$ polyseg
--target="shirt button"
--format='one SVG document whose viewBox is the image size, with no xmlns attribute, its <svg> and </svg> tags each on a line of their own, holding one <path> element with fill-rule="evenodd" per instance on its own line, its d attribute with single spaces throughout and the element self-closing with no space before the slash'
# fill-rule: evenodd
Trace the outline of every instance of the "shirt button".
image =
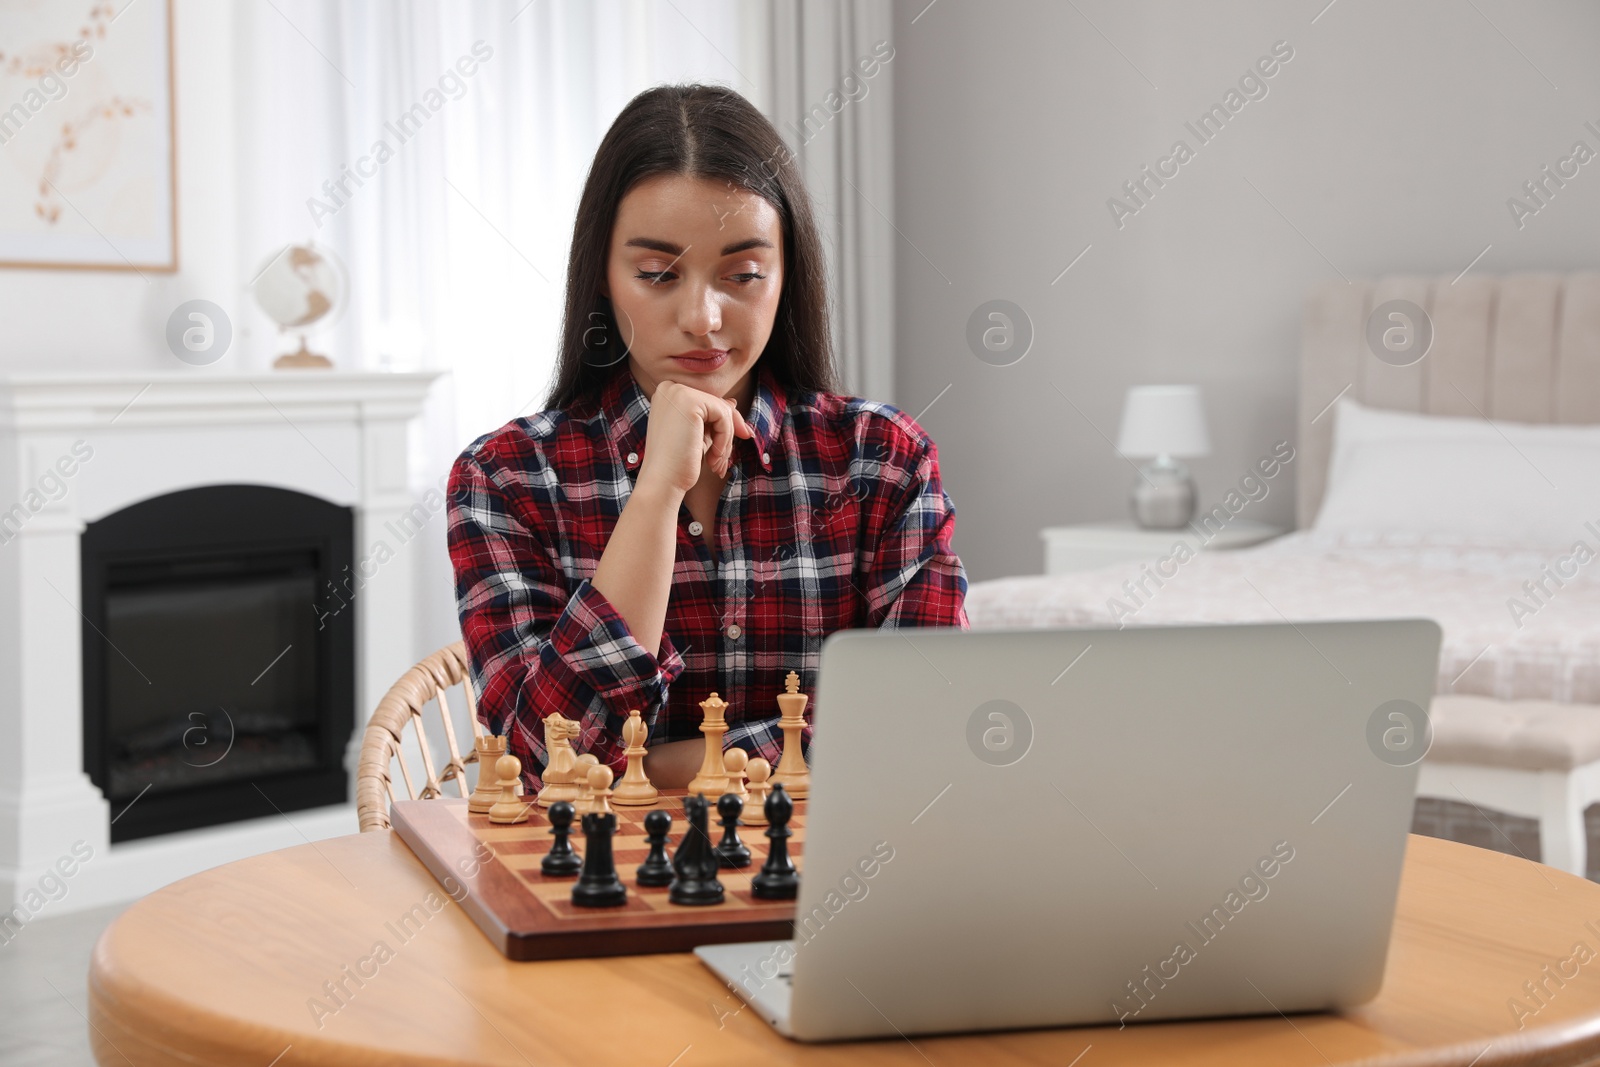
<svg viewBox="0 0 1600 1067">
<path fill-rule="evenodd" d="M 626 462 L 630 465 L 636 464 L 639 460 L 637 452 L 629 452 L 626 457 Z"/>
<path fill-rule="evenodd" d="M 737 624 L 731 624 L 726 627 L 725 633 L 728 638 L 732 640 L 737 640 L 742 634 L 742 628 Z"/>
<path fill-rule="evenodd" d="M 703 525 L 698 521 L 692 521 L 688 526 L 688 531 L 691 535 L 698 536 L 702 534 L 703 530 Z"/>
<path fill-rule="evenodd" d="M 761 455 L 761 459 L 764 464 L 770 464 L 771 460 L 770 453 L 764 451 Z"/>
</svg>

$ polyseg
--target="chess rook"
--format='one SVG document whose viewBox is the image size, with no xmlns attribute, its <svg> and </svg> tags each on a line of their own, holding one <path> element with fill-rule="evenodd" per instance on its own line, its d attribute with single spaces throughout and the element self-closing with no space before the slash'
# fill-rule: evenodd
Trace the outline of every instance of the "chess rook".
<svg viewBox="0 0 1600 1067">
<path fill-rule="evenodd" d="M 614 859 L 612 840 L 618 822 L 614 813 L 592 814 L 583 816 L 582 823 L 586 838 L 586 849 L 578 882 L 572 887 L 571 900 L 574 905 L 582 907 L 613 907 L 625 905 L 628 891 L 617 875 Z"/>
<path fill-rule="evenodd" d="M 477 785 L 468 802 L 468 810 L 476 814 L 486 814 L 500 796 L 500 781 L 494 765 L 502 755 L 507 754 L 507 738 L 502 735 L 482 734 L 475 739 L 475 749 L 479 771 Z"/>
</svg>

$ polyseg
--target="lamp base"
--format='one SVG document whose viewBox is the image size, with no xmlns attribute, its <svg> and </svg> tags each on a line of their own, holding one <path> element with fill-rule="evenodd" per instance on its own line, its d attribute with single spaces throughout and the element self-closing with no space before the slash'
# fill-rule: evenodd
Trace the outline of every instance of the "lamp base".
<svg viewBox="0 0 1600 1067">
<path fill-rule="evenodd" d="M 1133 518 L 1140 527 L 1148 529 L 1175 529 L 1185 527 L 1194 516 L 1197 500 L 1197 489 L 1186 467 L 1164 455 L 1140 468 L 1141 476 L 1129 496 Z"/>
</svg>

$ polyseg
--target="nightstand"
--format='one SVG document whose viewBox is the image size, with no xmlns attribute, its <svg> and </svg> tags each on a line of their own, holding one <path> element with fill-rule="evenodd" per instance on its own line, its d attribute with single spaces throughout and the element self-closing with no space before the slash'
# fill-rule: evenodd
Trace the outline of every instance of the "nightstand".
<svg viewBox="0 0 1600 1067">
<path fill-rule="evenodd" d="M 1045 545 L 1045 574 L 1062 574 L 1121 562 L 1153 559 L 1169 554 L 1179 542 L 1187 543 L 1192 551 L 1237 549 L 1256 545 L 1284 533 L 1283 529 L 1252 520 L 1235 519 L 1205 539 L 1191 526 L 1170 530 L 1151 530 L 1138 527 L 1131 521 L 1096 522 L 1046 528 L 1040 532 Z"/>
</svg>

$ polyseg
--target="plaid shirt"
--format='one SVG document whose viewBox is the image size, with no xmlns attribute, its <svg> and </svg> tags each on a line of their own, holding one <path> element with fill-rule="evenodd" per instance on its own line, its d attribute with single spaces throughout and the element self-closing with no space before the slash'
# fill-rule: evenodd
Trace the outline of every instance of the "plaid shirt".
<svg viewBox="0 0 1600 1067">
<path fill-rule="evenodd" d="M 647 745 L 700 737 L 701 702 L 714 690 L 728 703 L 726 746 L 738 746 L 776 766 L 783 746 L 775 698 L 792 669 L 809 697 L 802 745 L 809 750 L 820 647 L 827 634 L 848 628 L 966 626 L 966 572 L 951 547 L 955 509 L 941 485 L 935 445 L 915 420 L 890 405 L 827 393 L 787 394 L 758 363 L 756 392 L 748 416 L 755 438 L 735 438 L 731 468 L 718 510 L 715 559 L 686 505 L 680 507 L 672 587 L 660 647 L 647 651 L 591 579 L 641 467 L 650 402 L 626 368 L 610 379 L 599 397 L 513 421 L 473 442 L 457 459 L 449 479 L 448 538 L 458 609 L 481 719 L 491 732 L 509 734 L 509 750 L 522 761 L 526 785 L 537 790 L 546 758 L 542 717 L 556 711 L 580 723 L 575 750 L 593 753 L 620 777 L 626 766 L 620 728 L 635 707 L 650 728 Z"/>
</svg>

